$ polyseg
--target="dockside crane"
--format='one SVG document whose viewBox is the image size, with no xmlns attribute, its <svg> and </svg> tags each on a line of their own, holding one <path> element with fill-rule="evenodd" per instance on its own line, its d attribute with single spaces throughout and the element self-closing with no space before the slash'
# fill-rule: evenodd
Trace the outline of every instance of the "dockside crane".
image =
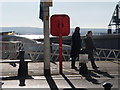
<svg viewBox="0 0 120 90">
<path fill-rule="evenodd" d="M 115 26 L 115 32 L 113 33 L 118 34 L 120 34 L 120 1 L 116 6 L 111 19 L 108 26 L 108 34 L 111 34 L 112 32 L 112 26 Z"/>
</svg>

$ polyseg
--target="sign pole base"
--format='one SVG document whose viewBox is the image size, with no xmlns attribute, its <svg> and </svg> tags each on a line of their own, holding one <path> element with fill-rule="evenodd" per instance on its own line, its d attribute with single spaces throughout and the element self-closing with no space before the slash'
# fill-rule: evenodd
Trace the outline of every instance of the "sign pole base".
<svg viewBox="0 0 120 90">
<path fill-rule="evenodd" d="M 50 69 L 44 69 L 44 75 L 47 76 L 45 75 L 50 75 L 51 73 L 50 74 Z"/>
</svg>

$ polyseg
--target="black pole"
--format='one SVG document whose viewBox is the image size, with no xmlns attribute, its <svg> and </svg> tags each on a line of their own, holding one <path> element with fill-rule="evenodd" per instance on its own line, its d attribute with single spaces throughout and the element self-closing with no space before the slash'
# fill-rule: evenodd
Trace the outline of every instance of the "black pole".
<svg viewBox="0 0 120 90">
<path fill-rule="evenodd" d="M 18 72 L 18 76 L 23 76 L 21 77 L 28 76 L 28 62 L 26 62 L 24 61 L 24 57 L 25 51 L 20 51 L 19 54 L 19 59 L 20 59 Z"/>
</svg>

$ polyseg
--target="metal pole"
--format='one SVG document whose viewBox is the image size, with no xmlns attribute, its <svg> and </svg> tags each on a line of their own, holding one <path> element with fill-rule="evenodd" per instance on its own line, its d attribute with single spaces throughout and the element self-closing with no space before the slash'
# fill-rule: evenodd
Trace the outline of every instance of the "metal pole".
<svg viewBox="0 0 120 90">
<path fill-rule="evenodd" d="M 61 18 L 59 22 L 59 70 L 61 71 L 59 71 L 61 75 L 62 73 L 62 18 L 60 17 Z"/>
<path fill-rule="evenodd" d="M 49 31 L 49 6 L 45 6 L 44 9 L 44 75 L 46 75 L 50 74 L 50 44 Z"/>
<path fill-rule="evenodd" d="M 62 74 L 62 34 L 60 32 L 59 39 L 59 64 L 60 62 L 59 66 L 60 74 Z"/>
</svg>

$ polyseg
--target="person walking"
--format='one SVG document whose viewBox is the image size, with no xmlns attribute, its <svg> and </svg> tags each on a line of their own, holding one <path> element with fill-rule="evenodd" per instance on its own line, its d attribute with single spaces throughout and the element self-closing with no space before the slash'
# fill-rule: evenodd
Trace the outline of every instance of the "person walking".
<svg viewBox="0 0 120 90">
<path fill-rule="evenodd" d="M 93 42 L 92 37 L 93 34 L 92 31 L 88 31 L 86 35 L 86 38 L 84 40 L 85 42 L 85 46 L 86 50 L 85 48 L 87 55 L 88 53 L 88 59 L 90 59 L 93 70 L 94 69 L 100 68 L 98 66 L 97 68 L 97 64 L 96 66 L 94 57 L 93 53 L 93 50 L 97 51 L 96 50 L 96 48 Z"/>
<path fill-rule="evenodd" d="M 75 65 L 76 58 L 77 60 L 79 57 L 80 49 L 82 48 L 81 44 L 82 42 L 80 34 L 80 27 L 76 27 L 74 32 L 72 36 L 72 40 L 71 51 L 71 59 L 72 57 L 71 64 L 71 68 L 73 69 L 77 69 L 77 67 Z"/>
</svg>

